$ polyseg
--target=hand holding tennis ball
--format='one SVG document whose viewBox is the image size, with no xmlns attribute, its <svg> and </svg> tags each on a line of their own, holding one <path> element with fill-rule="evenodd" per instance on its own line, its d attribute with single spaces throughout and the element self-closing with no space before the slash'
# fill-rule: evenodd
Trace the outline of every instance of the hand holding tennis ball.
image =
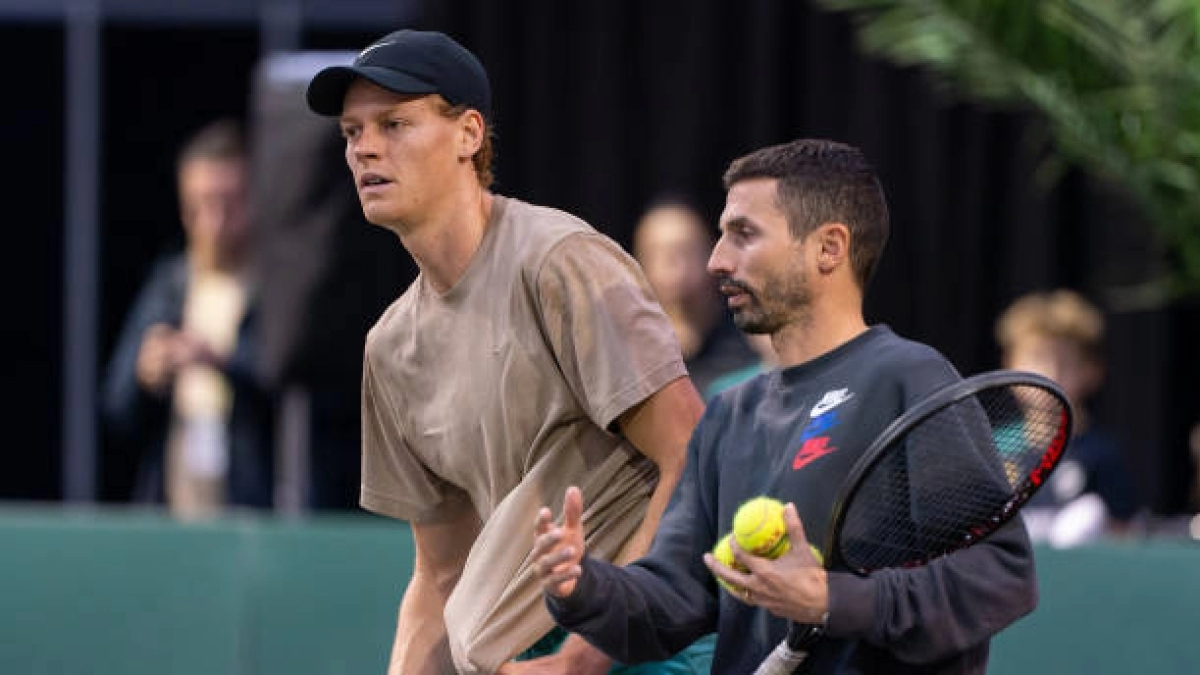
<svg viewBox="0 0 1200 675">
<path fill-rule="evenodd" d="M 743 573 L 748 572 L 747 568 L 735 559 L 730 540 L 736 538 L 739 547 L 753 555 L 774 559 L 780 557 L 789 550 L 790 544 L 786 534 L 786 525 L 783 519 L 783 504 L 777 500 L 764 496 L 751 499 L 744 503 L 735 514 L 732 532 L 721 538 L 714 547 L 712 553 L 716 560 L 727 567 Z M 744 589 L 737 588 L 717 576 L 719 584 L 731 593 L 741 596 Z"/>
<path fill-rule="evenodd" d="M 821 552 L 807 540 L 803 525 L 793 507 L 784 505 L 777 500 L 765 496 L 748 499 L 735 514 L 732 532 L 721 539 L 711 553 L 704 556 L 704 562 L 721 586 L 741 602 L 764 609 L 778 616 L 797 617 L 821 616 L 828 606 L 826 573 Z"/>
</svg>

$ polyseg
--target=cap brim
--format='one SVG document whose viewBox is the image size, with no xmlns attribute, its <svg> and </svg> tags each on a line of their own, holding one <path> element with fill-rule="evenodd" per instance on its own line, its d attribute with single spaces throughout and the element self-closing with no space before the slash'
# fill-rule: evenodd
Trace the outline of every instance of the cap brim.
<svg viewBox="0 0 1200 675">
<path fill-rule="evenodd" d="M 328 116 L 337 116 L 341 114 L 346 92 L 355 79 L 362 78 L 390 91 L 403 94 L 429 94 L 436 93 L 436 88 L 431 84 L 409 74 L 386 68 L 375 66 L 333 66 L 322 70 L 313 78 L 308 87 L 306 97 L 309 108 L 318 114 Z"/>
</svg>

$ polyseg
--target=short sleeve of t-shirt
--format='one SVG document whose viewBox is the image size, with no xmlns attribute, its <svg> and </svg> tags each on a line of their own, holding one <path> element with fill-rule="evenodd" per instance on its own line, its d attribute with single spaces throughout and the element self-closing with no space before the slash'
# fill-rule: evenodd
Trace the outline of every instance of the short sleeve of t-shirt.
<svg viewBox="0 0 1200 675">
<path fill-rule="evenodd" d="M 387 389 L 376 380 L 368 349 L 364 360 L 362 390 L 362 481 L 361 504 L 365 509 L 388 516 L 417 523 L 428 523 L 449 517 L 459 511 L 453 506 L 470 504 L 466 493 L 433 474 L 411 450 L 400 432 L 401 424 L 392 417 L 398 413 L 398 408 L 387 396 Z M 387 486 L 386 491 L 373 486 Z M 396 495 L 404 495 L 404 500 L 397 499 Z"/>
<path fill-rule="evenodd" d="M 545 333 L 569 385 L 596 425 L 607 429 L 617 417 L 667 384 L 686 374 L 672 328 L 654 298 L 638 264 L 613 241 L 597 233 L 581 233 L 567 236 L 551 249 L 537 272 L 537 292 Z"/>
</svg>

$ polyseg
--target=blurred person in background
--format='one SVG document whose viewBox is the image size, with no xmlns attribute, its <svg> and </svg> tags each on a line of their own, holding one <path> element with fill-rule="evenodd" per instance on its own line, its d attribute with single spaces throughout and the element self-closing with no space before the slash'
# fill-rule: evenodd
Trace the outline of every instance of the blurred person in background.
<svg viewBox="0 0 1200 675">
<path fill-rule="evenodd" d="M 1191 428 L 1188 439 L 1188 444 L 1192 460 L 1193 475 L 1189 493 L 1190 507 L 1194 513 L 1200 514 L 1200 422 Z M 1194 532 L 1194 538 L 1200 539 L 1200 528 Z"/>
<path fill-rule="evenodd" d="M 212 516 L 228 506 L 269 507 L 272 499 L 271 400 L 259 385 L 255 371 L 253 282 L 247 273 L 249 235 L 247 165 L 244 140 L 238 123 L 222 119 L 201 129 L 183 147 L 176 162 L 181 221 L 187 243 L 184 251 L 156 262 L 124 323 L 103 387 L 103 416 L 115 441 L 139 454 L 139 467 L 134 499 L 143 502 L 166 502 L 174 515 L 186 518 Z"/>
<path fill-rule="evenodd" d="M 1047 488 L 1039 491 L 1023 511 L 1032 539 L 1065 548 L 1124 532 L 1139 506 L 1128 462 L 1118 441 L 1094 420 L 1088 407 L 1104 381 L 1103 342 L 1105 325 L 1101 312 L 1076 292 L 1062 289 L 1025 295 L 1013 302 L 998 318 L 995 329 L 1004 367 L 1038 373 L 1058 383 L 1068 398 L 1075 413 L 1073 433 L 1065 458 L 1052 475 Z"/>
<path fill-rule="evenodd" d="M 705 268 L 714 243 L 713 234 L 696 210 L 681 200 L 663 199 L 647 210 L 634 230 L 633 252 L 671 323 L 679 342 L 689 375 L 699 391 L 706 392 L 713 381 L 722 376 L 757 364 L 759 357 L 733 323 L 724 306 L 715 282 Z"/>
<path fill-rule="evenodd" d="M 325 68 L 311 80 L 306 97 L 314 113 L 339 118 L 348 165 L 367 220 L 396 234 L 421 271 L 416 279 L 367 334 L 362 391 L 363 453 L 361 505 L 368 510 L 410 522 L 416 549 L 414 569 L 400 605 L 389 672 L 398 675 L 433 673 L 607 673 L 611 659 L 578 637 L 554 627 L 527 556 L 533 540 L 530 528 L 542 503 L 578 483 L 597 507 L 588 513 L 594 552 L 608 560 L 629 561 L 645 552 L 684 465 L 687 440 L 704 407 L 685 370 L 672 328 L 635 261 L 614 242 L 575 216 L 491 193 L 493 144 L 490 84 L 479 59 L 443 33 L 399 30 L 371 44 L 350 65 Z M 695 673 L 685 661 L 677 660 L 636 671 L 640 673 Z"/>
<path fill-rule="evenodd" d="M 715 396 L 725 390 L 738 385 L 778 365 L 778 358 L 769 336 L 758 334 L 746 334 L 746 339 L 760 359 L 756 362 L 724 374 L 713 380 L 703 392 L 706 400 L 710 400 Z"/>
</svg>

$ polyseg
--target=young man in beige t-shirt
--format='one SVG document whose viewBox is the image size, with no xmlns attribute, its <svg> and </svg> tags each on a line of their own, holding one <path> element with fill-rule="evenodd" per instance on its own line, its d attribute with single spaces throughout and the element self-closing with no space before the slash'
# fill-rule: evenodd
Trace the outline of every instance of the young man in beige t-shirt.
<svg viewBox="0 0 1200 675">
<path fill-rule="evenodd" d="M 491 194 L 490 92 L 486 74 L 476 58 L 445 35 L 404 30 L 393 33 L 364 49 L 352 66 L 324 69 L 310 84 L 307 101 L 316 113 L 340 117 L 347 157 L 367 220 L 395 231 L 420 268 L 419 278 L 384 314 L 368 336 L 363 381 L 363 507 L 411 522 L 416 546 L 415 568 L 401 604 L 390 673 L 606 673 L 613 666 L 607 657 L 574 635 L 556 653 L 527 661 L 510 660 L 546 638 L 553 628 L 527 558 L 532 542 L 530 527 L 540 505 L 578 482 L 589 496 L 590 549 L 611 560 L 628 561 L 645 552 L 684 464 L 686 444 L 703 406 L 688 378 L 671 328 L 634 261 L 615 244 L 572 215 Z M 676 665 L 642 672 L 684 672 Z"/>
</svg>

